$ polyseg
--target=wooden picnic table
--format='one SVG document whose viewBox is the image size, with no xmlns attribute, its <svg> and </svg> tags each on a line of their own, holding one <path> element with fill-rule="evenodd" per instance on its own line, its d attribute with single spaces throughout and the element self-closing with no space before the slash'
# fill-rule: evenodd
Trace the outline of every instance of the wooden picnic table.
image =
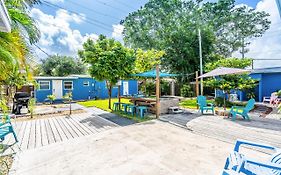
<svg viewBox="0 0 281 175">
<path fill-rule="evenodd" d="M 147 106 L 150 112 L 155 113 L 156 111 L 156 99 L 148 98 L 131 97 L 128 96 L 123 96 L 120 98 L 129 99 L 130 99 L 130 103 L 131 102 L 136 106 Z"/>
</svg>

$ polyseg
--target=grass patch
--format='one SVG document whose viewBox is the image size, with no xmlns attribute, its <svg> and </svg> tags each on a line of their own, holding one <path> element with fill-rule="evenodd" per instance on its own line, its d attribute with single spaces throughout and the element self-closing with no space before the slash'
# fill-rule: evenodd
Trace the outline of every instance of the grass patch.
<svg viewBox="0 0 281 175">
<path fill-rule="evenodd" d="M 112 110 L 108 108 L 108 99 L 102 99 L 98 100 L 91 100 L 83 102 L 79 102 L 77 103 L 86 107 L 96 107 L 109 112 L 112 112 Z M 121 103 L 126 103 L 131 104 L 129 100 L 130 99 L 121 99 Z M 118 102 L 118 99 L 117 98 L 113 98 L 111 102 L 111 108 L 113 108 L 113 104 L 114 102 Z"/>
<path fill-rule="evenodd" d="M 109 109 L 108 106 L 108 99 L 95 100 L 91 100 L 83 102 L 79 102 L 77 103 L 86 107 L 96 107 L 103 110 L 114 113 L 122 117 L 130 119 L 135 121 L 136 122 L 142 122 L 147 121 L 153 119 L 151 118 L 146 116 L 143 118 L 138 117 L 130 115 L 120 111 L 112 111 L 113 107 L 113 103 L 116 102 L 118 102 L 118 98 L 113 98 L 115 99 L 112 99 L 111 107 L 112 109 Z M 129 100 L 130 99 L 123 99 L 122 97 L 121 102 L 122 103 L 124 103 L 131 104 Z"/>
<path fill-rule="evenodd" d="M 191 99 L 185 100 L 180 103 L 180 106 L 184 108 L 195 109 L 197 109 L 197 102 L 196 97 L 195 99 Z M 215 101 L 213 100 L 207 100 L 207 103 L 212 103 Z"/>
<path fill-rule="evenodd" d="M 129 114 L 127 114 L 121 111 L 114 111 L 116 112 L 112 112 L 122 117 L 127 118 L 133 120 L 138 123 L 141 122 L 143 122 L 148 121 L 153 119 L 152 117 L 144 116 L 144 118 L 140 118 L 139 116 L 134 116 L 136 115 L 133 116 Z"/>
</svg>

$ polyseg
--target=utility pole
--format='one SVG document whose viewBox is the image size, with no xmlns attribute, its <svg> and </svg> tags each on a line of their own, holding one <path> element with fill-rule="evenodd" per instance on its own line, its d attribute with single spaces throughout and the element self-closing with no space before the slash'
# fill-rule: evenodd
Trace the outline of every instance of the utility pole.
<svg viewBox="0 0 281 175">
<path fill-rule="evenodd" d="M 198 32 L 199 45 L 199 49 L 200 63 L 200 76 L 203 75 L 203 65 L 202 54 L 202 50 L 201 35 L 201 31 L 199 27 Z M 200 78 L 200 94 L 203 95 L 203 78 Z"/>
</svg>

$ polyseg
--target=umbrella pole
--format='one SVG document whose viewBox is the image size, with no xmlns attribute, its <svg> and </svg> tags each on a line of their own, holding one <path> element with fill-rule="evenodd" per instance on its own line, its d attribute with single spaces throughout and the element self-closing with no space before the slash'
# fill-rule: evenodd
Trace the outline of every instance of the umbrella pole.
<svg viewBox="0 0 281 175">
<path fill-rule="evenodd" d="M 159 118 L 160 114 L 160 97 L 159 99 L 160 95 L 160 82 L 159 69 L 159 65 L 156 65 L 156 118 Z"/>
</svg>

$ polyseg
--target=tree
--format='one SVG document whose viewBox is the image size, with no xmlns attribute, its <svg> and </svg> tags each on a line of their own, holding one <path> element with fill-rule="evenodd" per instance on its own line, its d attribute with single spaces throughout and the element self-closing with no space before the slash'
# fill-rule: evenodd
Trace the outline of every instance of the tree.
<svg viewBox="0 0 281 175">
<path fill-rule="evenodd" d="M 135 48 L 140 48 L 146 50 L 153 49 L 162 50 L 166 53 L 161 63 L 164 68 L 170 70 L 175 73 L 186 74 L 193 72 L 199 68 L 199 54 L 197 28 L 196 20 L 199 18 L 195 15 L 198 7 L 196 3 L 192 1 L 170 0 L 150 0 L 146 5 L 137 11 L 130 14 L 126 18 L 122 23 L 125 27 L 124 34 L 124 38 L 125 44 Z M 214 36 L 208 27 L 202 27 L 203 52 L 204 62 L 208 62 L 213 59 L 207 55 L 211 52 L 214 40 Z M 188 65 L 194 65 L 192 66 L 186 66 Z"/>
<path fill-rule="evenodd" d="M 42 75 L 55 76 L 67 76 L 71 74 L 84 74 L 86 69 L 85 65 L 78 59 L 72 58 L 74 57 L 64 56 L 54 55 L 49 57 L 44 60 L 42 60 L 41 70 L 42 72 L 41 73 Z"/>
<path fill-rule="evenodd" d="M 217 78 L 213 78 L 206 80 L 206 86 L 213 87 L 211 88 L 223 90 L 225 94 L 229 94 L 231 90 L 235 90 L 248 91 L 255 88 L 257 84 L 257 80 L 253 79 L 246 74 L 243 74 L 239 75 L 224 75 Z M 245 68 L 251 65 L 251 59 L 245 59 L 247 58 L 242 59 L 234 58 L 228 58 L 226 59 L 221 59 L 213 63 L 210 63 L 206 65 L 206 71 L 210 71 L 216 68 L 221 67 L 243 68 Z"/>
<path fill-rule="evenodd" d="M 250 44 L 250 39 L 257 37 L 261 37 L 265 31 L 269 29 L 270 23 L 271 23 L 268 18 L 269 14 L 265 12 L 261 11 L 254 11 L 256 10 L 245 5 L 239 7 L 235 6 L 235 0 L 222 0 L 215 3 L 207 3 L 203 6 L 203 10 L 206 15 L 208 21 L 213 25 L 214 31 L 216 34 L 217 41 L 215 45 L 216 53 L 220 54 L 226 57 L 230 57 L 233 52 L 240 50 L 243 59 L 245 53 L 249 51 L 245 47 Z"/>
<path fill-rule="evenodd" d="M 90 74 L 96 79 L 101 81 L 106 80 L 106 85 L 108 90 L 109 102 L 109 109 L 111 109 L 111 97 L 112 87 L 121 79 L 126 78 L 132 73 L 134 66 L 135 58 L 133 50 L 125 47 L 119 42 L 113 39 L 109 39 L 102 35 L 100 35 L 98 40 L 95 42 L 89 38 L 83 45 L 83 49 L 78 52 L 81 59 L 86 63 L 91 65 L 89 69 Z"/>
<path fill-rule="evenodd" d="M 134 72 L 136 73 L 140 73 L 152 70 L 153 68 L 154 70 L 156 65 L 161 63 L 161 59 L 165 54 L 165 52 L 163 51 L 158 51 L 154 49 L 149 50 L 145 51 L 141 49 L 137 49 L 136 54 L 135 68 Z"/>
<path fill-rule="evenodd" d="M 268 14 L 264 12 L 258 12 L 242 7 L 236 8 L 234 0 L 220 0 L 215 3 L 205 3 L 199 6 L 200 0 L 196 2 L 190 0 L 186 1 L 178 0 L 151 0 L 138 10 L 130 14 L 120 23 L 124 25 L 124 40 L 126 45 L 135 48 L 140 48 L 146 50 L 154 48 L 158 50 L 164 50 L 166 54 L 161 63 L 165 68 L 170 70 L 175 73 L 185 74 L 192 73 L 199 69 L 199 60 L 198 29 L 201 29 L 202 36 L 203 64 L 216 60 L 215 54 L 220 54 L 226 56 L 230 55 L 247 44 L 249 38 L 261 36 L 268 28 L 270 23 L 267 18 Z"/>
</svg>

